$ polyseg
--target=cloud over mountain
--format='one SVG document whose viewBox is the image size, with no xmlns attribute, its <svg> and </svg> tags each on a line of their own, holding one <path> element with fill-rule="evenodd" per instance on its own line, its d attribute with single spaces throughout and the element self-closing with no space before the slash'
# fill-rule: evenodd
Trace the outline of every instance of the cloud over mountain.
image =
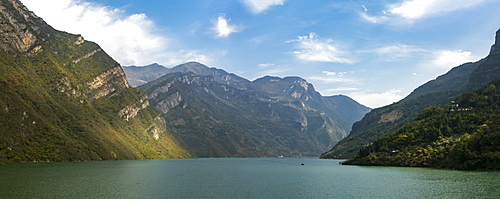
<svg viewBox="0 0 500 199">
<path fill-rule="evenodd" d="M 296 40 L 287 41 L 290 43 L 295 43 L 298 50 L 293 52 L 297 58 L 306 61 L 312 61 L 327 62 L 340 63 L 351 64 L 356 61 L 352 58 L 351 59 L 349 52 L 343 49 L 340 44 L 339 44 L 332 39 L 324 39 L 320 37 L 314 33 L 310 33 L 309 35 L 302 36 L 298 36 Z"/>
<path fill-rule="evenodd" d="M 41 17 L 55 28 L 75 34 L 81 34 L 86 39 L 96 42 L 108 53 L 119 62 L 124 65 L 143 65 L 155 62 L 171 65 L 194 60 L 209 63 L 211 58 L 197 51 L 171 49 L 172 43 L 171 39 L 154 30 L 162 29 L 146 16 L 148 15 L 142 13 L 127 15 L 124 10 L 119 9 L 79 0 L 54 0 L 49 3 L 45 1 L 33 0 L 21 0 L 27 7 Z"/>
</svg>

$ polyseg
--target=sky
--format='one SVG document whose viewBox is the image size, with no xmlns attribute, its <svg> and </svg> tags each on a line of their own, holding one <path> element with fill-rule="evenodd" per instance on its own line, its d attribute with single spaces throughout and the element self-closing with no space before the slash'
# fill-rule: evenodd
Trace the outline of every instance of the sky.
<svg viewBox="0 0 500 199">
<path fill-rule="evenodd" d="M 342 94 L 350 97 L 362 104 L 372 108 L 380 107 L 399 101 L 420 85 L 445 73 L 452 68 L 463 63 L 475 61 L 487 56 L 494 41 L 495 33 L 500 27 L 500 1 L 496 0 L 267 0 L 56 0 L 20 0 L 24 5 L 56 29 L 75 34 L 80 34 L 87 40 L 96 42 L 110 55 L 123 66 L 143 66 L 155 63 L 170 67 L 191 61 L 196 61 L 211 67 L 219 68 L 251 80 L 268 75 L 281 77 L 299 76 L 312 83 L 317 91 L 326 96 Z"/>
</svg>

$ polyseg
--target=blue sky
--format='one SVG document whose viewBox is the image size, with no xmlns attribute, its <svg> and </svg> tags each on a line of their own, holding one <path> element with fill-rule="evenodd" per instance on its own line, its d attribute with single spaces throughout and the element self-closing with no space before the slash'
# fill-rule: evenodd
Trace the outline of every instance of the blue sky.
<svg viewBox="0 0 500 199">
<path fill-rule="evenodd" d="M 344 94 L 367 106 L 374 108 L 393 103 L 408 95 L 413 89 L 458 65 L 485 57 L 494 41 L 495 32 L 500 28 L 500 1 L 496 0 L 337 0 L 151 0 L 146 1 L 132 0 L 21 0 L 24 4 L 56 29 L 83 35 L 85 39 L 96 42 L 109 54 L 124 66 L 135 65 L 141 66 L 156 63 L 171 67 L 190 61 L 197 61 L 212 67 L 217 67 L 251 80 L 267 75 L 283 77 L 290 76 L 299 76 L 312 83 L 323 96 Z"/>
</svg>

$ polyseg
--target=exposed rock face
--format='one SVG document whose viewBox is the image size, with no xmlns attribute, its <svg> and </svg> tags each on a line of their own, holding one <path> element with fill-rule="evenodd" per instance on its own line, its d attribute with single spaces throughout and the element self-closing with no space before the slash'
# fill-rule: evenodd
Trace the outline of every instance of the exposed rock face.
<svg viewBox="0 0 500 199">
<path fill-rule="evenodd" d="M 34 47 L 38 39 L 44 39 L 48 34 L 42 34 L 42 29 L 46 29 L 41 26 L 47 26 L 42 20 L 29 10 L 17 0 L 1 0 L 3 1 L 0 7 L 0 20 L 6 22 L 0 24 L 0 38 L 1 42 L 0 47 L 4 50 L 10 52 L 14 52 L 18 51 L 22 52 L 26 52 Z M 40 51 L 42 46 L 38 46 L 36 51 Z"/>
<path fill-rule="evenodd" d="M 147 96 L 151 99 L 156 98 L 159 94 L 163 93 L 167 93 L 171 87 L 173 85 L 174 81 L 170 81 L 170 82 L 165 83 L 165 85 L 160 87 L 156 89 Z"/>
<path fill-rule="evenodd" d="M 485 59 L 477 68 L 477 69 L 472 72 L 468 85 L 468 90 L 473 90 L 485 85 L 492 81 L 500 78 L 500 29 L 496 31 L 495 42 L 489 55 Z"/>
<path fill-rule="evenodd" d="M 118 66 L 102 73 L 96 77 L 95 77 L 93 81 L 87 83 L 89 90 L 89 94 L 91 99 L 97 99 L 106 96 L 115 91 L 121 89 L 128 88 L 129 86 L 127 80 L 126 82 L 125 74 L 121 68 Z"/>
<path fill-rule="evenodd" d="M 140 110 L 147 108 L 149 106 L 149 102 L 145 95 L 138 103 L 131 105 L 127 106 L 119 111 L 118 116 L 125 119 L 127 121 L 129 121 L 129 119 L 136 117 Z M 158 135 L 155 136 L 158 137 Z"/>
<path fill-rule="evenodd" d="M 389 113 L 383 114 L 378 122 L 378 123 L 393 122 L 401 118 L 404 114 L 402 110 L 394 110 Z"/>
<path fill-rule="evenodd" d="M 101 49 L 97 49 L 95 50 L 94 50 L 85 55 L 84 56 L 74 60 L 72 62 L 76 64 L 84 59 L 88 58 L 92 56 L 98 52 L 102 50 Z M 79 42 L 78 41 L 76 42 L 75 43 L 75 44 Z M 80 36 L 79 39 L 81 38 Z"/>
<path fill-rule="evenodd" d="M 175 92 L 174 94 L 170 95 L 163 100 L 158 103 L 156 107 L 160 112 L 164 114 L 168 113 L 169 110 L 177 106 L 181 103 L 182 99 L 182 97 L 179 92 Z"/>
</svg>

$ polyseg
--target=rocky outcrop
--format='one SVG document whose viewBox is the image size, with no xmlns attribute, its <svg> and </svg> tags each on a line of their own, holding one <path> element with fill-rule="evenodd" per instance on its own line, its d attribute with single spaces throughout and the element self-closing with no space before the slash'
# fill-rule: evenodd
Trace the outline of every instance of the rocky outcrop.
<svg viewBox="0 0 500 199">
<path fill-rule="evenodd" d="M 88 94 L 91 99 L 98 99 L 102 97 L 106 96 L 120 89 L 127 88 L 129 87 L 128 83 L 126 80 L 125 75 L 122 69 L 118 66 L 117 66 L 95 77 L 93 81 L 87 83 L 89 89 Z"/>
<path fill-rule="evenodd" d="M 41 19 L 31 12 L 17 0 L 1 0 L 5 2 L 0 5 L 0 20 L 7 23 L 0 23 L 0 41 L 0 48 L 11 53 L 20 52 L 26 52 L 34 48 L 39 39 L 44 39 L 48 34 L 41 34 L 43 26 L 47 26 Z M 40 45 L 30 55 L 36 54 L 34 52 L 42 50 Z"/>
<path fill-rule="evenodd" d="M 393 122 L 401 118 L 404 114 L 402 110 L 394 110 L 390 112 L 382 115 L 380 117 L 380 121 L 379 119 L 378 123 Z"/>
<path fill-rule="evenodd" d="M 76 64 L 81 61 L 92 56 L 98 52 L 102 50 L 103 49 L 96 49 L 81 57 L 72 61 L 72 62 Z M 74 43 L 77 44 L 77 46 L 79 41 L 78 41 Z"/>
<path fill-rule="evenodd" d="M 141 110 L 146 108 L 149 106 L 149 102 L 146 96 L 144 96 L 140 101 L 132 105 L 127 106 L 119 111 L 118 116 L 122 118 L 127 121 L 129 121 L 129 119 L 134 118 Z"/>
<path fill-rule="evenodd" d="M 156 98 L 159 94 L 163 93 L 167 93 L 168 92 L 170 87 L 173 85 L 174 81 L 166 82 L 164 86 L 160 86 L 160 87 L 156 89 L 147 96 L 151 99 L 152 99 Z"/>
<path fill-rule="evenodd" d="M 160 112 L 164 114 L 168 113 L 169 110 L 179 105 L 182 100 L 182 97 L 179 92 L 177 92 L 173 94 L 158 102 L 158 103 L 156 106 L 156 107 Z"/>
</svg>

